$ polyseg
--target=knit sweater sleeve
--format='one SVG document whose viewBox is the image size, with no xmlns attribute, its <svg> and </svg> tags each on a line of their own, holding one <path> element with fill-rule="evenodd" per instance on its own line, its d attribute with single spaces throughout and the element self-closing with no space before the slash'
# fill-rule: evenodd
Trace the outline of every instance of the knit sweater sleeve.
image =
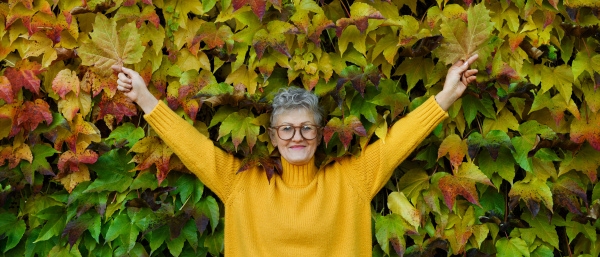
<svg viewBox="0 0 600 257">
<path fill-rule="evenodd" d="M 189 123 L 175 113 L 163 102 L 159 100 L 159 104 L 148 114 L 144 115 L 145 119 L 154 129 L 160 137 L 173 151 L 181 160 L 186 167 L 191 171 L 207 186 L 218 195 L 223 202 L 226 202 L 232 190 L 232 188 L 239 176 L 235 176 L 236 172 L 240 165 L 240 161 L 238 159 L 215 146 L 211 140 L 203 135 Z"/>
<path fill-rule="evenodd" d="M 349 166 L 352 171 L 348 175 L 352 177 L 351 180 L 366 197 L 370 201 L 385 184 L 390 178 L 395 168 L 427 137 L 437 125 L 449 116 L 439 105 L 433 96 L 416 109 L 395 123 L 389 130 L 385 140 L 379 140 L 368 146 L 366 148 L 360 157 L 347 159 Z M 345 163 L 341 163 L 343 167 Z"/>
</svg>

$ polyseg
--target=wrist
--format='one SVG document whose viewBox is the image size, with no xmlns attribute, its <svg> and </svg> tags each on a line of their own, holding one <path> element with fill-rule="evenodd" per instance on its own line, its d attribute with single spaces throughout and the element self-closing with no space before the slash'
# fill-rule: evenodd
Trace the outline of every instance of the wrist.
<svg viewBox="0 0 600 257">
<path fill-rule="evenodd" d="M 148 91 L 147 90 L 145 94 L 139 94 L 141 95 L 137 98 L 136 103 L 141 107 L 145 114 L 149 114 L 154 108 L 158 103 L 158 100 Z"/>
<path fill-rule="evenodd" d="M 453 93 L 445 90 L 440 91 L 435 97 L 435 99 L 441 108 L 445 111 L 447 111 L 454 102 L 456 100 Z"/>
</svg>

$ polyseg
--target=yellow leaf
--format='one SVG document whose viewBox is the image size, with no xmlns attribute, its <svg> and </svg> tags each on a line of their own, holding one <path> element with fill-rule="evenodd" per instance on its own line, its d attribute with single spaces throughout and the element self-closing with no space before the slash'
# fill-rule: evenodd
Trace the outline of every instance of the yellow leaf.
<svg viewBox="0 0 600 257">
<path fill-rule="evenodd" d="M 90 176 L 89 171 L 86 165 L 84 164 L 80 164 L 78 165 L 79 171 L 74 171 L 59 179 L 58 179 L 68 192 L 69 192 L 70 194 L 77 184 L 82 183 L 80 182 L 90 181 Z"/>
<path fill-rule="evenodd" d="M 415 208 L 413 206 L 402 192 L 392 192 L 388 197 L 388 206 L 390 210 L 394 213 L 399 214 L 400 216 L 417 230 L 419 226 L 421 219 L 419 211 Z"/>
<path fill-rule="evenodd" d="M 259 77 L 254 70 L 249 70 L 246 65 L 242 65 L 241 67 L 231 73 L 226 79 L 225 83 L 231 84 L 235 86 L 239 84 L 244 85 L 247 89 L 248 93 L 253 94 L 255 93 L 257 86 L 256 78 Z"/>
</svg>

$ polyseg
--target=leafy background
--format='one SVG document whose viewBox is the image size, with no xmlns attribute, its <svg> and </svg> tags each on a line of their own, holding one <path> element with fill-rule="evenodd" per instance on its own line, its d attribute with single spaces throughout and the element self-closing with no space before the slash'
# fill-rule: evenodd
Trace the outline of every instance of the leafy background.
<svg viewBox="0 0 600 257">
<path fill-rule="evenodd" d="M 116 63 L 139 71 L 155 95 L 222 148 L 244 159 L 240 172 L 256 164 L 265 167 L 265 179 L 270 179 L 279 170 L 266 134 L 272 92 L 287 86 L 305 87 L 319 95 L 326 113 L 325 142 L 317 152 L 320 166 L 347 155 L 358 156 L 368 143 L 385 136 L 389 125 L 441 90 L 447 70 L 452 62 L 478 52 L 478 79 L 449 110 L 450 119 L 445 120 L 396 171 L 386 186 L 373 200 L 373 256 L 432 256 L 436 255 L 497 256 L 599 256 L 600 242 L 597 238 L 600 190 L 597 171 L 600 164 L 600 46 L 599 1 L 519 0 L 452 1 L 442 0 L 341 1 L 285 0 L 139 0 L 4 0 L 0 2 L 0 54 L 2 58 L 0 82 L 0 252 L 7 256 L 217 256 L 223 253 L 223 207 L 214 194 L 200 183 L 142 119 L 142 111 L 116 90 L 116 77 L 108 67 Z"/>
</svg>

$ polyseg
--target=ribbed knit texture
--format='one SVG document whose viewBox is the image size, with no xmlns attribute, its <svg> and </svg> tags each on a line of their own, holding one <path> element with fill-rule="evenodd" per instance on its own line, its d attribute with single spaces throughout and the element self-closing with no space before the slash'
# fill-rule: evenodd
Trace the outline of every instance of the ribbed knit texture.
<svg viewBox="0 0 600 257">
<path fill-rule="evenodd" d="M 283 172 L 281 176 L 275 175 L 269 183 L 261 167 L 256 167 L 235 175 L 242 162 L 213 145 L 212 141 L 206 138 L 187 122 L 173 112 L 161 101 L 150 114 L 143 116 L 191 171 L 223 201 L 225 206 L 225 256 L 371 256 L 371 218 L 370 201 L 389 179 L 394 170 L 447 115 L 432 97 L 418 108 L 392 126 L 384 143 L 380 140 L 368 146 L 359 158 L 348 157 L 337 163 L 330 164 L 317 170 L 313 160 L 308 165 L 298 166 L 290 164 L 282 159 Z"/>
</svg>

